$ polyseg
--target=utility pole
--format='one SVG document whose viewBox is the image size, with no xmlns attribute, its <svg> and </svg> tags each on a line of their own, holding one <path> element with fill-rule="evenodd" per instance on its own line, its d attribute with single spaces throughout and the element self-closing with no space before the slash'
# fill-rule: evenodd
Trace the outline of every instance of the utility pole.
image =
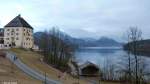
<svg viewBox="0 0 150 84">
<path fill-rule="evenodd" d="M 101 80 L 101 76 L 100 67 L 100 63 L 99 66 L 98 74 L 99 78 L 99 84 L 100 84 Z"/>
<path fill-rule="evenodd" d="M 14 65 L 15 57 L 14 55 L 11 63 L 11 73 L 15 72 L 13 71 L 14 67 L 13 68 Z"/>
<path fill-rule="evenodd" d="M 47 76 L 45 71 L 45 77 L 44 84 L 47 84 L 47 79 L 46 81 Z"/>
<path fill-rule="evenodd" d="M 13 73 L 13 61 L 11 64 L 11 73 Z"/>
</svg>

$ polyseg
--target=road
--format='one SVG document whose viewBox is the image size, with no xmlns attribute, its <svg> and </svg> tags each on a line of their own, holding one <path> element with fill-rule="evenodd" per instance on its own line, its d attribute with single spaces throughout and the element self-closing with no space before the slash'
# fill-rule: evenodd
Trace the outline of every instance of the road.
<svg viewBox="0 0 150 84">
<path fill-rule="evenodd" d="M 22 62 L 21 61 L 18 57 L 16 60 L 13 58 L 17 56 L 12 52 L 6 52 L 7 56 L 6 56 L 9 60 L 10 58 L 10 62 L 11 61 L 19 68 L 28 75 L 33 77 L 34 78 L 39 79 L 37 80 L 45 81 L 46 79 L 46 84 L 62 84 L 60 81 L 54 80 L 47 77 L 46 78 L 44 74 L 41 74 L 37 71 L 33 69 L 32 69 Z"/>
</svg>

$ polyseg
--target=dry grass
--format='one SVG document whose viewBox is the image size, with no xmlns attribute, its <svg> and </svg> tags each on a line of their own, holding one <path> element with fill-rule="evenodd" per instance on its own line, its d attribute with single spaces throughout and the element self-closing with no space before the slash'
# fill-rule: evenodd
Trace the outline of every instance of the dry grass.
<svg viewBox="0 0 150 84">
<path fill-rule="evenodd" d="M 44 74 L 46 72 L 48 77 L 53 79 L 62 81 L 63 83 L 64 84 L 72 84 L 78 81 L 78 80 L 67 74 L 65 78 L 61 79 L 58 78 L 59 75 L 62 74 L 60 71 L 46 64 L 39 60 L 43 57 L 41 55 L 35 52 L 23 50 L 21 49 L 11 49 L 11 51 L 15 52 L 18 57 L 26 64 L 32 68 L 38 71 L 42 74 Z M 84 80 L 80 80 L 80 84 L 88 84 L 88 82 Z"/>
<path fill-rule="evenodd" d="M 59 79 L 58 76 L 63 73 L 60 72 L 60 71 L 46 64 L 39 60 L 42 58 L 42 55 L 39 54 L 35 52 L 23 50 L 21 49 L 11 49 L 11 51 L 15 52 L 20 59 L 26 64 L 32 68 L 36 70 L 42 74 L 44 74 L 46 72 L 48 77 L 53 79 L 62 81 L 63 83 L 64 84 L 72 84 L 76 82 L 78 82 L 78 81 L 77 79 L 72 77 L 73 76 L 67 75 L 65 79 Z M 89 84 L 87 81 L 82 79 L 81 81 L 80 79 L 80 84 Z M 101 84 L 117 84 L 119 83 L 105 82 L 101 82 Z M 93 78 L 92 80 L 94 80 Z"/>
<path fill-rule="evenodd" d="M 119 84 L 121 83 L 117 83 L 107 82 L 101 82 L 101 84 Z"/>
<path fill-rule="evenodd" d="M 96 84 L 99 84 L 99 77 L 85 77 L 86 80 L 92 80 L 96 82 Z M 106 81 L 100 81 L 100 84 L 122 84 L 118 82 Z"/>
<path fill-rule="evenodd" d="M 41 84 L 42 82 L 32 78 L 33 77 L 28 76 L 25 74 L 20 70 L 7 59 L 5 58 L 1 58 L 0 56 L 0 83 L 3 81 L 10 82 L 8 81 L 12 81 L 16 82 L 17 80 L 18 84 Z M 13 65 L 13 69 L 10 67 Z M 12 72 L 13 71 L 13 74 Z"/>
</svg>

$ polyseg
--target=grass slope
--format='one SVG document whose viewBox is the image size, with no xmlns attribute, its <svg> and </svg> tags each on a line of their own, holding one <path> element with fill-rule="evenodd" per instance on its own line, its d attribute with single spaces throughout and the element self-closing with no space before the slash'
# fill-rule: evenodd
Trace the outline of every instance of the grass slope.
<svg viewBox="0 0 150 84">
<path fill-rule="evenodd" d="M 12 81 L 16 82 L 17 80 L 18 84 L 41 84 L 42 82 L 38 80 L 31 78 L 33 77 L 28 76 L 25 74 L 8 60 L 8 59 L 0 57 L 0 83 L 5 81 L 6 82 Z M 12 65 L 13 65 L 13 69 L 12 70 Z M 13 74 L 12 72 L 13 70 Z"/>
<path fill-rule="evenodd" d="M 13 51 L 23 62 L 32 68 L 36 70 L 42 74 L 44 74 L 46 71 L 46 73 L 48 77 L 53 79 L 62 81 L 63 83 L 64 84 L 72 84 L 78 81 L 76 78 L 74 78 L 71 76 L 67 74 L 65 78 L 61 79 L 58 78 L 59 75 L 62 74 L 60 71 L 46 64 L 39 60 L 42 58 L 42 55 L 39 54 L 35 52 L 25 50 L 21 49 L 11 49 L 11 51 Z M 80 80 L 80 84 L 88 84 L 88 82 L 84 80 Z"/>
</svg>

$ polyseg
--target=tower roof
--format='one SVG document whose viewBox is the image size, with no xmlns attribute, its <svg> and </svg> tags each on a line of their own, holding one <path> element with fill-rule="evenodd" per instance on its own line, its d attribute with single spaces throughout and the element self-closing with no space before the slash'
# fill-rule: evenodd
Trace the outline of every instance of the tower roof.
<svg viewBox="0 0 150 84">
<path fill-rule="evenodd" d="M 17 16 L 6 25 L 4 26 L 7 27 L 24 27 L 28 28 L 33 29 L 30 24 L 29 24 L 22 18 L 20 14 Z"/>
</svg>

